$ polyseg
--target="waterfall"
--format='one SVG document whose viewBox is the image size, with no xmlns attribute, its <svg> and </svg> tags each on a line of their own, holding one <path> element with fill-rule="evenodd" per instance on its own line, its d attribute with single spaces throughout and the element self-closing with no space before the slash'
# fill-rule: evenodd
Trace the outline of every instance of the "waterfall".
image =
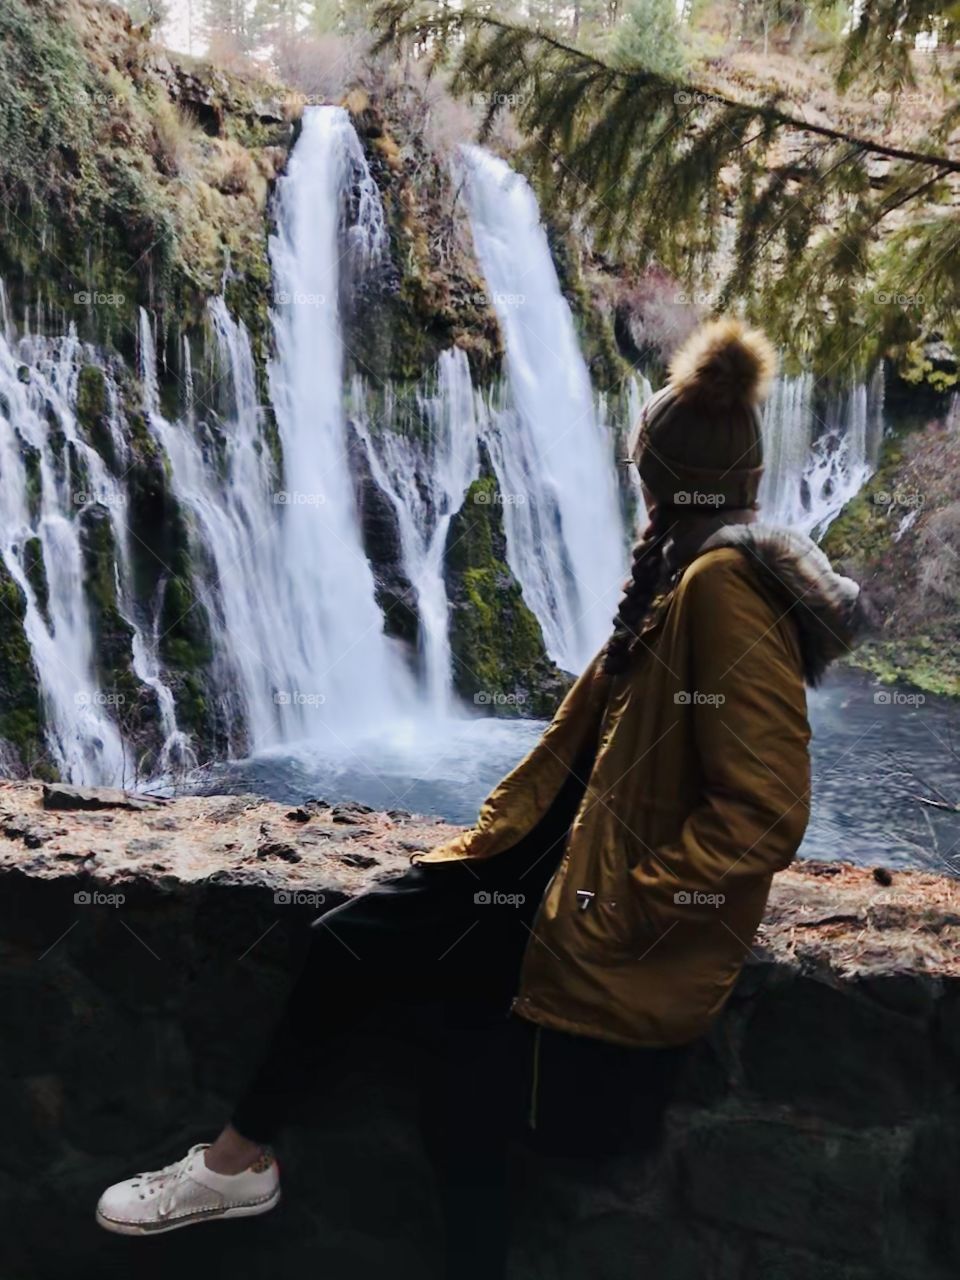
<svg viewBox="0 0 960 1280">
<path fill-rule="evenodd" d="M 815 397 L 816 383 L 812 374 L 777 379 L 763 415 L 765 470 L 760 491 L 760 504 L 767 518 L 821 537 L 842 508 L 861 489 L 875 467 L 883 431 L 883 374 L 880 368 L 869 385 L 861 383 L 828 399 L 824 406 Z"/>
<path fill-rule="evenodd" d="M 132 629 L 133 673 L 156 694 L 165 741 L 159 768 L 177 762 L 186 743 L 178 730 L 171 692 L 161 678 L 149 642 L 137 621 L 130 585 L 126 492 L 96 451 L 81 435 L 75 413 L 80 368 L 95 361 L 95 352 L 83 348 L 73 327 L 61 340 L 35 337 L 14 338 L 3 296 L 4 329 L 0 345 L 0 555 L 26 599 L 25 632 L 40 681 L 49 751 L 60 775 L 73 783 L 120 785 L 134 780 L 138 768 L 123 744 L 116 721 L 123 695 L 102 691 L 95 674 L 93 630 L 86 594 L 79 517 L 87 507 L 98 505 L 108 512 L 117 557 L 115 585 L 120 612 Z M 123 467 L 129 453 L 117 415 L 115 391 L 106 370 L 102 370 L 111 404 L 107 425 L 119 464 Z M 38 592 L 38 578 L 27 569 L 28 556 L 36 562 L 37 546 L 47 585 L 46 600 Z"/>
<path fill-rule="evenodd" d="M 393 425 L 397 407 L 389 395 L 383 425 L 375 431 L 362 416 L 354 423 L 366 449 L 373 478 L 392 503 L 397 516 L 406 573 L 416 593 L 420 626 L 421 661 L 428 709 L 439 715 L 450 713 L 453 691 L 447 595 L 444 574 L 444 553 L 450 522 L 462 505 L 467 489 L 479 471 L 478 439 L 485 416 L 483 399 L 473 389 L 466 353 L 456 348 L 442 353 L 438 365 L 435 390 L 417 393 L 419 435 L 399 432 Z M 358 404 L 364 403 L 363 387 L 357 378 L 352 399 Z"/>
<path fill-rule="evenodd" d="M 509 563 L 523 590 L 525 600 L 540 621 L 549 655 L 567 670 L 580 671 L 608 634 L 626 567 L 625 537 L 620 513 L 612 441 L 598 423 L 589 375 L 579 345 L 570 309 L 562 295 L 535 197 L 527 182 L 502 161 L 478 147 L 462 148 L 466 195 L 476 251 L 505 339 L 507 388 L 487 440 L 503 498 Z"/>
<path fill-rule="evenodd" d="M 289 693 L 321 698 L 328 708 L 327 727 L 359 729 L 375 727 L 388 713 L 408 707 L 412 693 L 406 669 L 383 631 L 383 618 L 376 601 L 373 576 L 363 548 L 349 462 L 343 402 L 343 347 L 338 300 L 345 200 L 357 192 L 355 222 L 347 228 L 347 250 L 358 273 L 379 261 L 387 241 L 381 205 L 359 141 L 344 109 L 320 106 L 306 110 L 302 132 L 285 177 L 279 182 L 278 231 L 270 243 L 277 304 L 273 315 L 277 354 L 269 375 L 283 449 L 286 488 L 281 493 L 280 547 L 285 567 L 285 610 L 290 620 L 288 646 L 295 683 Z"/>
</svg>

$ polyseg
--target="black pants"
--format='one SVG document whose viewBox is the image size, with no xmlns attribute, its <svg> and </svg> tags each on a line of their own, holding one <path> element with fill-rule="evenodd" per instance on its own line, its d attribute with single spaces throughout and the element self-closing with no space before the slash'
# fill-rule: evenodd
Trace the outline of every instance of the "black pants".
<svg viewBox="0 0 960 1280">
<path fill-rule="evenodd" d="M 445 1224 L 447 1273 L 451 1280 L 496 1280 L 504 1275 L 508 1240 L 507 1153 L 509 1137 L 531 1128 L 551 1149 L 592 1154 L 609 1148 L 611 1136 L 631 1132 L 637 1141 L 654 1141 L 675 1064 L 676 1050 L 630 1050 L 537 1028 L 509 1015 L 525 948 L 539 945 L 531 931 L 538 906 L 560 859 L 566 833 L 583 789 L 574 774 L 540 827 L 513 849 L 483 864 L 447 863 L 417 867 L 314 921 L 310 950 L 267 1054 L 233 1116 L 234 1128 L 253 1141 L 272 1143 L 295 1107 L 316 1082 L 317 1065 L 330 1041 L 385 1006 L 409 1005 L 430 1009 L 428 1022 L 439 1063 L 425 1089 L 424 1136 L 437 1174 Z M 640 1123 L 625 1124 L 631 1106 Z"/>
</svg>

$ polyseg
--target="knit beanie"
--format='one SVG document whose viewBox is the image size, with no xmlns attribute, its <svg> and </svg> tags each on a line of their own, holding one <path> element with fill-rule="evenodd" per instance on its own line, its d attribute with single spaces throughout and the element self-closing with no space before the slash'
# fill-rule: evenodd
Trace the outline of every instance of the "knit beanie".
<svg viewBox="0 0 960 1280">
<path fill-rule="evenodd" d="M 776 355 L 767 337 L 733 317 L 711 320 L 696 330 L 671 359 L 668 384 L 644 405 L 632 452 L 643 481 L 660 505 L 682 507 L 708 514 L 724 508 L 754 508 L 762 473 L 763 453 L 760 406 L 775 370 Z"/>
</svg>

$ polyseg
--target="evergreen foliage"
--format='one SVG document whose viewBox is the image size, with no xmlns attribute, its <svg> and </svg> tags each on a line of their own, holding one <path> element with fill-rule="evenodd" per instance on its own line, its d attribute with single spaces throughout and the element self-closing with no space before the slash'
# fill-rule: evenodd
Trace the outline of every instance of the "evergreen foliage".
<svg viewBox="0 0 960 1280">
<path fill-rule="evenodd" d="M 529 141 L 523 158 L 546 202 L 576 210 L 600 251 L 614 252 L 638 267 L 663 266 L 694 290 L 708 282 L 727 306 L 735 298 L 787 348 L 825 373 L 867 368 L 885 351 L 905 351 L 908 343 L 935 332 L 960 347 L 960 216 L 948 205 L 960 175 L 960 157 L 949 145 L 960 107 L 955 94 L 932 129 L 900 145 L 887 133 L 825 123 L 822 114 L 808 116 L 781 90 L 760 93 L 714 85 L 708 74 L 665 65 L 647 45 L 598 48 L 476 9 L 459 10 L 408 0 L 390 0 L 379 9 L 380 47 L 450 67 L 452 89 L 484 105 L 485 132 L 509 109 Z M 956 23 L 908 0 L 872 0 L 843 47 L 838 88 L 865 81 L 884 85 L 893 107 L 912 74 L 911 50 L 918 36 L 952 45 Z M 943 71 L 954 89 L 960 80 L 955 62 Z"/>
</svg>

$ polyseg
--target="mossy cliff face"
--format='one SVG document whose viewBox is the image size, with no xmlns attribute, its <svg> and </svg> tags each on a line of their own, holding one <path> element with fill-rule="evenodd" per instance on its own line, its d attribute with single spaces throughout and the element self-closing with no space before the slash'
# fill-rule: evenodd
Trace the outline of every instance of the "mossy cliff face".
<svg viewBox="0 0 960 1280">
<path fill-rule="evenodd" d="M 502 497 L 489 463 L 485 458 L 482 474 L 469 488 L 462 508 L 450 525 L 446 549 L 446 585 L 451 607 L 450 635 L 455 689 L 467 700 L 494 715 L 551 716 L 572 680 L 546 657 L 542 634 L 536 618 L 523 600 L 521 590 L 506 561 L 506 543 L 502 513 Z"/>
<path fill-rule="evenodd" d="M 859 495 L 844 510 L 828 531 L 822 545 L 839 567 L 858 579 L 883 619 L 880 629 L 858 648 L 852 660 L 887 680 L 904 679 L 930 692 L 960 696 L 960 436 L 956 411 L 946 396 L 920 402 L 921 422 L 917 421 L 916 396 L 895 386 L 887 404 L 896 426 L 885 443 L 877 471 Z"/>
<path fill-rule="evenodd" d="M 31 653 L 23 628 L 26 606 L 23 592 L 0 559 L 0 606 L 3 612 L 3 619 L 0 625 L 0 774 L 23 776 L 30 772 L 36 773 L 43 759 L 43 719 L 38 680 Z"/>
<path fill-rule="evenodd" d="M 6 212 L 0 263 L 15 314 L 41 301 L 50 331 L 60 332 L 74 319 L 83 337 L 109 342 L 129 358 L 135 352 L 137 307 L 142 304 L 170 317 L 178 329 L 199 321 L 207 297 L 223 288 L 259 343 L 266 342 L 269 277 L 264 214 L 270 189 L 293 135 L 280 89 L 204 66 L 172 60 L 145 39 L 119 6 L 88 0 L 6 0 L 0 11 L 0 91 L 6 108 L 0 115 L 0 191 Z"/>
<path fill-rule="evenodd" d="M 430 374 L 441 352 L 456 344 L 467 353 L 475 381 L 485 382 L 500 369 L 502 340 L 472 248 L 466 214 L 454 190 L 448 158 L 436 154 L 415 124 L 401 88 L 373 95 L 357 87 L 344 99 L 382 198 L 390 239 L 390 266 L 373 296 L 352 291 L 345 300 L 344 319 L 348 348 L 361 374 L 379 381 L 412 382 Z"/>
</svg>

